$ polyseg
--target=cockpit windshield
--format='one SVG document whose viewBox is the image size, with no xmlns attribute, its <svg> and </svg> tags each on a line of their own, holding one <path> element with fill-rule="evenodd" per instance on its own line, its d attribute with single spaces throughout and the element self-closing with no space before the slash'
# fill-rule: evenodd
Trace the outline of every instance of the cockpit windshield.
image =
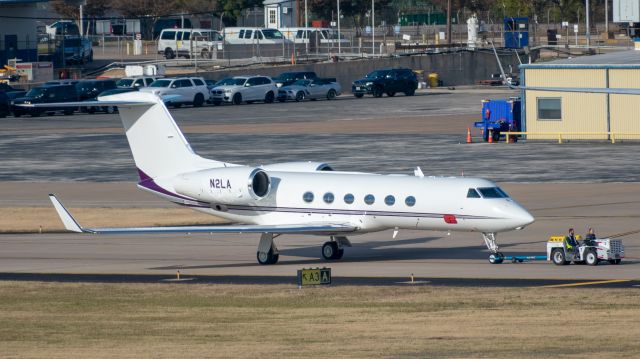
<svg viewBox="0 0 640 359">
<path fill-rule="evenodd" d="M 498 187 L 483 187 L 481 188 L 477 188 L 478 192 L 479 191 L 483 198 L 509 198 L 509 196 L 503 190 Z"/>
</svg>

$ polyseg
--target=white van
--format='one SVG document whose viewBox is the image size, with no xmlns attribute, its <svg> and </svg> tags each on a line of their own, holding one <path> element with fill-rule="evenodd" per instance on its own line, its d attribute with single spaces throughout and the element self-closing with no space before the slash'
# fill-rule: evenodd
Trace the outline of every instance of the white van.
<svg viewBox="0 0 640 359">
<path fill-rule="evenodd" d="M 182 56 L 186 58 L 193 56 L 198 55 L 204 58 L 211 58 L 213 53 L 222 47 L 223 39 L 219 32 L 211 29 L 202 29 L 171 28 L 167 29 L 163 29 L 160 34 L 158 39 L 157 50 L 159 54 L 163 54 L 168 59 L 172 59 L 178 56 Z"/>
<path fill-rule="evenodd" d="M 278 29 L 250 27 L 228 27 L 223 29 L 223 33 L 225 41 L 230 44 L 277 44 L 290 43 L 291 41 L 286 39 Z"/>
<path fill-rule="evenodd" d="M 286 39 L 290 40 L 296 43 L 307 43 L 317 32 L 321 44 L 331 44 L 336 45 L 341 42 L 342 45 L 349 44 L 349 40 L 345 38 L 341 33 L 339 38 L 336 30 L 329 28 L 303 27 L 291 27 L 289 28 L 281 28 L 280 31 L 282 32 Z"/>
</svg>

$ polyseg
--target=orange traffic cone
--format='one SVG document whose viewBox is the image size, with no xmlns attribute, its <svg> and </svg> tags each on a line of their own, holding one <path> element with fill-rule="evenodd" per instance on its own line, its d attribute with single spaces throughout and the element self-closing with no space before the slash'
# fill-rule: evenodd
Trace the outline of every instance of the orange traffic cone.
<svg viewBox="0 0 640 359">
<path fill-rule="evenodd" d="M 488 141 L 489 143 L 493 143 L 494 142 L 493 139 L 493 131 L 494 130 L 490 129 L 488 135 Z"/>
<path fill-rule="evenodd" d="M 295 55 L 295 50 L 293 50 L 291 56 L 291 64 L 294 65 L 296 64 Z"/>
<path fill-rule="evenodd" d="M 470 128 L 467 128 L 467 132 L 466 143 L 472 143 L 472 139 L 470 131 Z"/>
</svg>

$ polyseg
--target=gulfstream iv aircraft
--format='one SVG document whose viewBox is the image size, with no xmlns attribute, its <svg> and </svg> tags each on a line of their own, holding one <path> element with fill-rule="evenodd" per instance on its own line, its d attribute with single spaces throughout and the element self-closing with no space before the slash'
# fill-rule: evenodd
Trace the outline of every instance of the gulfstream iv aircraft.
<svg viewBox="0 0 640 359">
<path fill-rule="evenodd" d="M 531 214 L 492 182 L 484 179 L 463 177 L 427 177 L 418 167 L 413 175 L 384 175 L 368 173 L 334 171 L 328 164 L 309 162 L 279 163 L 256 167 L 229 163 L 203 158 L 194 152 L 171 116 L 162 99 L 150 93 L 135 92 L 99 98 L 96 105 L 117 105 L 139 175 L 138 187 L 174 203 L 230 220 L 241 225 L 164 227 L 102 228 L 85 228 L 79 225 L 53 194 L 49 196 L 67 230 L 78 232 L 107 234 L 128 233 L 198 232 L 213 233 L 261 233 L 256 258 L 260 264 L 275 264 L 280 256 L 273 239 L 283 234 L 309 234 L 326 236 L 331 239 L 322 245 L 322 256 L 328 260 L 340 259 L 351 244 L 346 236 L 392 229 L 395 237 L 399 229 L 480 232 L 491 253 L 490 262 L 499 264 L 504 258 L 496 242 L 496 233 L 521 229 L 535 221 Z"/>
</svg>

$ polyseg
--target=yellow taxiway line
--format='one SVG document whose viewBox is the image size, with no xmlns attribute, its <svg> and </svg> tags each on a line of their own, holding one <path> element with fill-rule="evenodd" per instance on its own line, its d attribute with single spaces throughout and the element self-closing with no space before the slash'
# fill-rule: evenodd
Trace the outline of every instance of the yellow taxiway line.
<svg viewBox="0 0 640 359">
<path fill-rule="evenodd" d="M 543 288 L 551 288 L 570 287 L 583 286 L 592 285 L 607 284 L 614 283 L 629 282 L 632 280 L 603 280 L 599 281 L 583 282 L 574 283 L 560 284 L 556 285 L 552 285 L 540 286 Z"/>
</svg>

